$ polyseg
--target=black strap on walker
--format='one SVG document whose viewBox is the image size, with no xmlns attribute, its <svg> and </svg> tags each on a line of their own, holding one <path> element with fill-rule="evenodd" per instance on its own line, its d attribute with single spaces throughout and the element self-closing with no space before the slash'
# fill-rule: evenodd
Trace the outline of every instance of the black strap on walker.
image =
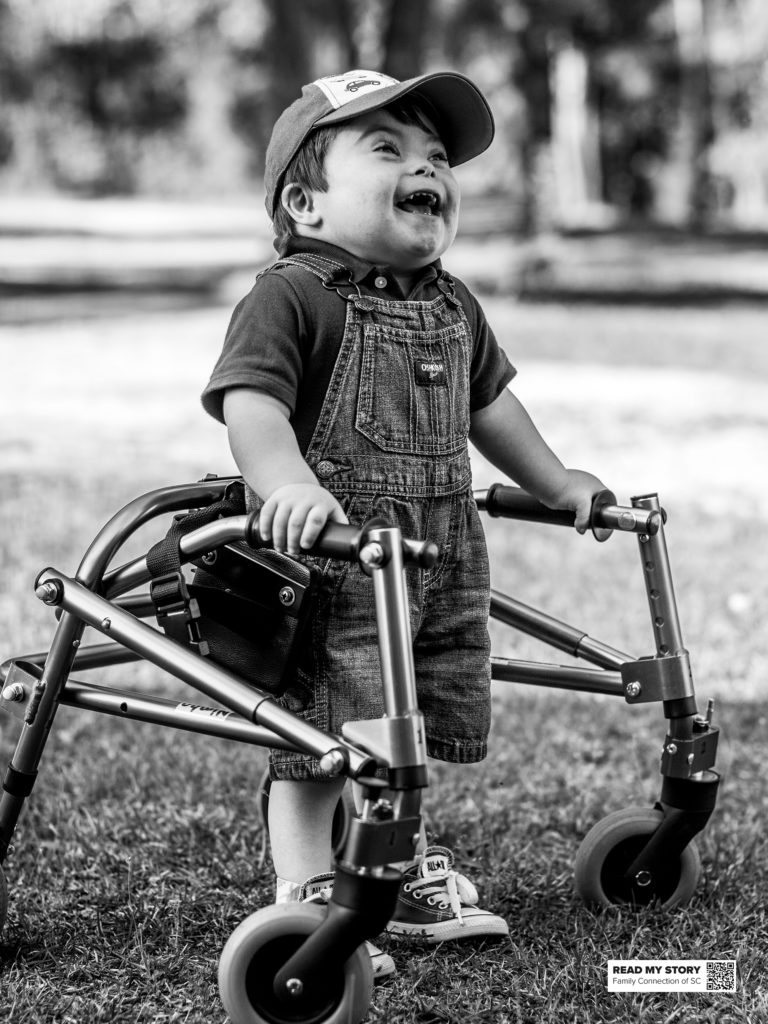
<svg viewBox="0 0 768 1024">
<path fill-rule="evenodd" d="M 245 489 L 242 481 L 235 481 L 228 486 L 223 499 L 206 507 L 174 516 L 172 525 L 165 537 L 148 551 L 146 561 L 151 577 L 150 592 L 158 623 L 166 634 L 186 646 L 191 645 L 201 656 L 209 656 L 209 644 L 202 639 L 199 623 L 201 615 L 197 600 L 190 595 L 181 565 L 180 543 L 182 538 L 194 530 L 224 517 L 246 514 Z"/>
</svg>

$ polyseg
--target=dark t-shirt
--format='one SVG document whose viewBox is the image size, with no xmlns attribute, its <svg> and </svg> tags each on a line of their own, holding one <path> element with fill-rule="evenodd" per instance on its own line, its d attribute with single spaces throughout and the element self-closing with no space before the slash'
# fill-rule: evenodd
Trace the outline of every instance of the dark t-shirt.
<svg viewBox="0 0 768 1024">
<path fill-rule="evenodd" d="M 344 332 L 347 305 L 333 288 L 325 288 L 316 275 L 303 268 L 289 265 L 260 276 L 247 296 L 235 307 L 220 357 L 202 397 L 204 409 L 223 423 L 223 398 L 227 389 L 246 386 L 270 394 L 290 408 L 290 420 L 301 451 L 306 452 L 321 410 Z M 516 373 L 488 325 L 479 303 L 462 282 L 454 278 L 455 292 L 465 312 L 474 343 L 470 375 L 470 413 L 486 407 L 494 401 Z M 303 238 L 290 252 L 313 252 L 341 262 L 350 274 L 341 277 L 357 284 L 361 292 L 398 300 L 429 301 L 439 295 L 437 280 L 442 271 L 439 261 L 424 268 L 409 295 L 404 295 L 389 268 L 377 268 L 336 247 Z"/>
</svg>

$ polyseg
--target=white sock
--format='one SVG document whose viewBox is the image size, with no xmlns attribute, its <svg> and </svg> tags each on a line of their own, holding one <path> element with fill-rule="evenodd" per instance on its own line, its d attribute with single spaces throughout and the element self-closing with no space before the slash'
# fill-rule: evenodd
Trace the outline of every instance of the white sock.
<svg viewBox="0 0 768 1024">
<path fill-rule="evenodd" d="M 276 876 L 275 899 L 275 904 L 289 903 L 298 901 L 301 884 L 292 882 L 288 880 Z"/>
</svg>

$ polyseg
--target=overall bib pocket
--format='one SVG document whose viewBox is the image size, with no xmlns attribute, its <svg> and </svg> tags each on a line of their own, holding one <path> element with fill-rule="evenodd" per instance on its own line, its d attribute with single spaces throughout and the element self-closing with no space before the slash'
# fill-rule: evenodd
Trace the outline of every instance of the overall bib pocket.
<svg viewBox="0 0 768 1024">
<path fill-rule="evenodd" d="M 456 454 L 465 448 L 469 429 L 469 374 L 470 354 L 466 330 L 461 322 L 437 330 L 419 332 L 418 336 L 378 323 L 363 324 L 361 364 L 355 428 L 382 451 L 408 455 L 435 456 Z"/>
</svg>

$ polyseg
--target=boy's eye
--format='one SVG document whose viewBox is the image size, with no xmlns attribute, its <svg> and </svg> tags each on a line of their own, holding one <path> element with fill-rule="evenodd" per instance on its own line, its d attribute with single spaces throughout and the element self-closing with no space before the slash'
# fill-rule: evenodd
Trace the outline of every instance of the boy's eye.
<svg viewBox="0 0 768 1024">
<path fill-rule="evenodd" d="M 448 162 L 447 154 L 443 151 L 437 151 L 430 156 L 433 161 Z"/>
<path fill-rule="evenodd" d="M 383 140 L 376 144 L 375 149 L 378 151 L 383 151 L 387 152 L 398 153 L 397 146 L 392 142 L 388 140 Z"/>
</svg>

